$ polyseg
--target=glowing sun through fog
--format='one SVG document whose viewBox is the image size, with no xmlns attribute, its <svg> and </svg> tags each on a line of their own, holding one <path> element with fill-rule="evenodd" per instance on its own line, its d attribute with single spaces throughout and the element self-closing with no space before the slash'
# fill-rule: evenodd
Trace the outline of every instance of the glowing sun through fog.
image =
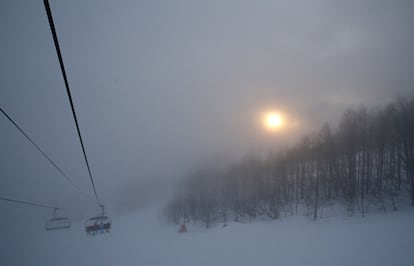
<svg viewBox="0 0 414 266">
<path fill-rule="evenodd" d="M 273 131 L 278 130 L 283 128 L 285 123 L 283 115 L 277 112 L 272 112 L 266 112 L 263 116 L 263 124 L 266 130 Z"/>
</svg>

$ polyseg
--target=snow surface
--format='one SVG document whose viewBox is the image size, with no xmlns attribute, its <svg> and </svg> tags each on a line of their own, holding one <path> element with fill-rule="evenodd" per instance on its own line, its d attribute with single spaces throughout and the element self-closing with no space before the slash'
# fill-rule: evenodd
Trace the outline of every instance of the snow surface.
<svg viewBox="0 0 414 266">
<path fill-rule="evenodd" d="M 85 236 L 82 222 L 74 223 L 70 230 L 48 232 L 39 230 L 34 232 L 23 228 L 3 228 L 0 243 L 0 265 L 101 265 L 178 265 L 182 266 L 189 265 L 224 265 L 228 266 L 255 265 L 299 265 L 314 266 L 356 265 L 395 266 L 414 265 L 414 212 L 412 208 L 404 211 L 370 214 L 364 218 L 358 217 L 337 217 L 314 222 L 306 217 L 289 217 L 274 221 L 256 222 L 248 224 L 230 223 L 225 227 L 218 225 L 208 230 L 192 225 L 188 225 L 189 233 L 177 233 L 178 227 L 162 222 L 157 208 L 149 208 L 134 214 L 113 218 L 113 232 L 92 237 Z"/>
</svg>

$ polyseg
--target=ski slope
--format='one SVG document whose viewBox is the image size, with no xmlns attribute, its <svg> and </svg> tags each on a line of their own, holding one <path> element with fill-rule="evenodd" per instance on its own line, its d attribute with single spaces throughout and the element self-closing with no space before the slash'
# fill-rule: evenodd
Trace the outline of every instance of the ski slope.
<svg viewBox="0 0 414 266">
<path fill-rule="evenodd" d="M 355 265 L 371 266 L 414 265 L 413 245 L 414 241 L 414 211 L 411 206 L 402 211 L 372 214 L 365 217 L 337 217 L 314 222 L 306 217 L 289 217 L 274 221 L 256 222 L 250 224 L 230 223 L 225 227 L 219 225 L 207 230 L 199 226 L 188 225 L 189 233 L 177 233 L 178 226 L 168 225 L 160 219 L 159 209 L 154 207 L 122 217 L 113 217 L 112 233 L 89 237 L 85 235 L 82 222 L 74 223 L 70 230 L 48 232 L 40 230 L 33 231 L 26 228 L 2 228 L 2 235 L 0 241 L 0 265 L 43 265 L 89 265 L 147 265 L 207 266 L 216 265 L 236 266 L 249 265 L 269 265 L 344 266 Z"/>
</svg>

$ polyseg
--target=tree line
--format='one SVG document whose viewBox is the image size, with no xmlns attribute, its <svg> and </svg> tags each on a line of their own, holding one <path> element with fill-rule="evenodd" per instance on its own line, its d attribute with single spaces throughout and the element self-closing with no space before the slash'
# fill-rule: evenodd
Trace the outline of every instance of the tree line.
<svg viewBox="0 0 414 266">
<path fill-rule="evenodd" d="M 293 215 L 304 211 L 315 220 L 323 215 L 323 210 L 329 210 L 329 206 L 343 206 L 343 210 L 350 215 L 358 213 L 363 216 L 371 208 L 390 209 L 397 210 L 400 197 L 408 197 L 414 207 L 414 98 L 399 98 L 386 106 L 369 112 L 363 107 L 345 111 L 336 130 L 328 124 L 323 125 L 318 132 L 304 136 L 297 144 L 290 148 L 275 152 L 265 159 L 249 156 L 225 169 L 202 169 L 182 181 L 175 196 L 165 208 L 166 217 L 172 222 L 203 222 L 207 227 L 217 222 L 253 220 L 259 218 L 278 219 L 283 212 Z"/>
</svg>

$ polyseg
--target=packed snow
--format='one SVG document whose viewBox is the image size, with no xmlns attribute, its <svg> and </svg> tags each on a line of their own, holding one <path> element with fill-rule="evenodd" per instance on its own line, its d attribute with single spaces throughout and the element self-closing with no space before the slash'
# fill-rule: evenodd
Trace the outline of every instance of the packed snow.
<svg viewBox="0 0 414 266">
<path fill-rule="evenodd" d="M 113 218 L 113 225 L 111 233 L 94 236 L 86 236 L 82 222 L 75 222 L 70 229 L 50 232 L 39 230 L 33 230 L 28 227 L 2 228 L 0 251 L 0 265 L 101 265 L 175 265 L 179 266 L 192 265 L 224 265 L 228 266 L 257 265 L 272 265 L 341 266 L 358 265 L 369 266 L 414 265 L 413 243 L 414 239 L 414 211 L 411 206 L 401 211 L 369 214 L 365 217 L 335 217 L 313 221 L 308 217 L 301 216 L 287 217 L 272 221 L 262 221 L 243 224 L 239 223 L 218 224 L 208 230 L 199 225 L 187 224 L 188 233 L 177 233 L 179 226 L 168 224 L 163 220 L 159 208 L 151 207 L 133 214 Z"/>
</svg>

